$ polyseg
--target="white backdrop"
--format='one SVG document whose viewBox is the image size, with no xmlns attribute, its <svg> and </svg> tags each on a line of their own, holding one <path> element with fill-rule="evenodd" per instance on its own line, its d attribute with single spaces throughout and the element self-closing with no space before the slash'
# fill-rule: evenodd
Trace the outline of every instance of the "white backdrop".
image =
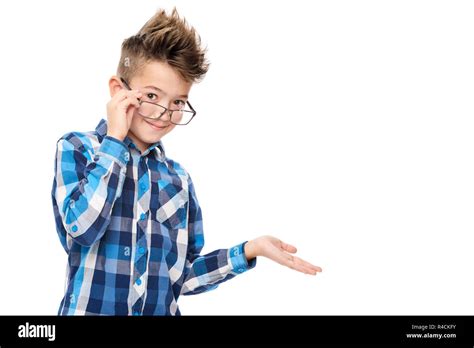
<svg viewBox="0 0 474 348">
<path fill-rule="evenodd" d="M 175 6 L 200 33 L 212 64 L 205 81 L 193 87 L 191 99 L 199 114 L 193 122 L 163 138 L 167 153 L 191 172 L 203 210 L 206 241 L 205 253 L 265 234 L 272 234 L 299 247 L 299 255 L 324 269 L 317 277 L 304 276 L 260 257 L 257 268 L 221 285 L 217 290 L 191 297 L 181 297 L 179 303 L 183 314 L 361 314 L 474 314 L 473 246 L 474 174 L 473 151 L 474 36 L 474 3 L 469 1 L 135 1 L 80 1 L 0 1 L 1 151 L 0 271 L 1 279 L 0 314 L 55 314 L 63 293 L 66 257 L 56 234 L 50 196 L 56 140 L 67 131 L 92 131 L 104 113 L 108 95 L 107 79 L 115 72 L 122 40 L 136 33 L 158 8 Z"/>
</svg>

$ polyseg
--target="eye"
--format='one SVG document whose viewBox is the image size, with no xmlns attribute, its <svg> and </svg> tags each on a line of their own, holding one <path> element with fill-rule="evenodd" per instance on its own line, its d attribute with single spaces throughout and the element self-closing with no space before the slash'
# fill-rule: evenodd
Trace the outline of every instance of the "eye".
<svg viewBox="0 0 474 348">
<path fill-rule="evenodd" d="M 185 105 L 186 104 L 185 101 L 181 100 L 175 100 L 174 103 L 174 105 L 178 106 L 179 109 L 182 109 Z"/>
<path fill-rule="evenodd" d="M 158 97 L 155 93 L 148 92 L 150 93 L 146 93 L 146 95 L 145 95 L 147 100 L 150 101 L 155 101 L 159 98 Z"/>
</svg>

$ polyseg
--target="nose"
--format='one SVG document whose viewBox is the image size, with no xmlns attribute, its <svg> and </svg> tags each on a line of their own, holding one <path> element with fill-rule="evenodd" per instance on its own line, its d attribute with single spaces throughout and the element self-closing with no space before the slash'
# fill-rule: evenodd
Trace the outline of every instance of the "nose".
<svg viewBox="0 0 474 348">
<path fill-rule="evenodd" d="M 171 116 L 172 114 L 170 110 L 167 110 L 163 112 L 159 119 L 164 122 L 168 122 L 171 121 Z"/>
</svg>

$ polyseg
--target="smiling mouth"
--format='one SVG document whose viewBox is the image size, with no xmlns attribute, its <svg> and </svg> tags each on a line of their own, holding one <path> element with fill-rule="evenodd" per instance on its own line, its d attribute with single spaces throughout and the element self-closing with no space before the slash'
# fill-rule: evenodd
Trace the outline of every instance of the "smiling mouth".
<svg viewBox="0 0 474 348">
<path fill-rule="evenodd" d="M 153 129 L 158 130 L 162 130 L 168 127 L 168 125 L 166 126 L 158 126 L 151 123 L 147 121 L 144 122 L 148 123 Z"/>
</svg>

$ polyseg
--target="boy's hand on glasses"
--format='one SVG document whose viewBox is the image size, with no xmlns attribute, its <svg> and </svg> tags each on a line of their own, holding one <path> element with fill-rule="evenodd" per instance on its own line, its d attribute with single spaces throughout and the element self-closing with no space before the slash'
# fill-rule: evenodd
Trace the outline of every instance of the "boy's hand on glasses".
<svg viewBox="0 0 474 348">
<path fill-rule="evenodd" d="M 115 138 L 121 141 L 127 136 L 132 120 L 135 109 L 140 106 L 138 98 L 142 97 L 142 93 L 136 90 L 127 90 L 123 89 L 118 91 L 107 104 L 107 135 Z"/>
<path fill-rule="evenodd" d="M 315 275 L 319 272 L 323 272 L 321 268 L 293 255 L 297 251 L 296 247 L 286 243 L 272 236 L 262 236 L 246 243 L 244 247 L 244 251 L 248 261 L 249 260 L 257 256 L 264 256 L 280 264 L 288 267 L 294 270 L 307 274 Z"/>
</svg>

